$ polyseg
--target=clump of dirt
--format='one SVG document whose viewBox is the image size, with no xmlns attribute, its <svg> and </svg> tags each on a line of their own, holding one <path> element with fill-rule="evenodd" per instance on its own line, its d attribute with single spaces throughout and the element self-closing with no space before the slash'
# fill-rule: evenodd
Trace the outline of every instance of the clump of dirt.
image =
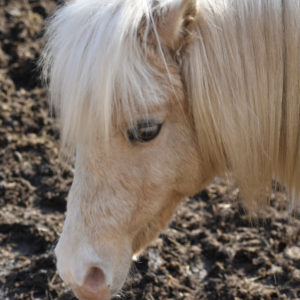
<svg viewBox="0 0 300 300">
<path fill-rule="evenodd" d="M 58 135 L 57 124 L 49 115 L 46 90 L 41 86 L 36 65 L 42 44 L 42 37 L 46 18 L 61 1 L 47 0 L 0 0 L 0 197 L 0 299 L 75 299 L 71 291 L 60 279 L 56 272 L 53 249 L 62 227 L 66 205 L 66 196 L 72 180 L 72 166 L 62 164 L 58 157 Z M 274 193 L 271 200 L 271 206 L 264 215 L 264 219 L 259 219 L 252 225 L 237 201 L 238 190 L 218 179 L 214 184 L 194 197 L 187 200 L 180 206 L 170 226 L 144 253 L 132 266 L 131 275 L 128 279 L 122 292 L 122 299 L 293 299 L 300 298 L 300 219 L 286 214 L 287 201 L 283 193 Z"/>
</svg>

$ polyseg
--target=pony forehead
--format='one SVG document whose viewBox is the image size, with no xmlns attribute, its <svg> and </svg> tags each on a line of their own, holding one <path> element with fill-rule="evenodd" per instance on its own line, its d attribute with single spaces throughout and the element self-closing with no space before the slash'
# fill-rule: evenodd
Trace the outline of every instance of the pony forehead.
<svg viewBox="0 0 300 300">
<path fill-rule="evenodd" d="M 96 127 L 106 135 L 109 134 L 115 110 L 126 114 L 129 119 L 138 110 L 142 110 L 159 104 L 165 100 L 164 93 L 161 88 L 161 73 L 147 60 L 138 35 L 141 22 L 147 32 L 153 25 L 151 11 L 151 1 L 121 0 L 110 1 L 106 0 L 75 0 L 68 3 L 63 7 L 59 9 L 51 20 L 46 34 L 47 42 L 43 55 L 44 75 L 49 81 L 50 99 L 61 119 L 61 135 L 63 145 L 75 144 L 79 133 L 86 134 L 83 129 Z"/>
</svg>

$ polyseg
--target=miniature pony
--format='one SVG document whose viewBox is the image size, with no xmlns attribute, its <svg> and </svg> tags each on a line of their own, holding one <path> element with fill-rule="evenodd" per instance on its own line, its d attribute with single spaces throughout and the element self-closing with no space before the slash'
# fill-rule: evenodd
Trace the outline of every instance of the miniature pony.
<svg viewBox="0 0 300 300">
<path fill-rule="evenodd" d="M 264 203 L 272 189 L 272 180 L 280 181 L 287 189 L 292 200 L 298 200 L 300 190 L 300 1 L 291 0 L 71 0 L 57 11 L 50 21 L 46 36 L 47 43 L 43 53 L 44 76 L 48 80 L 51 100 L 60 118 L 62 146 L 65 154 L 76 157 L 74 180 L 68 198 L 67 215 L 62 234 L 56 248 L 57 266 L 61 277 L 70 284 L 80 299 L 109 299 L 119 291 L 125 281 L 133 255 L 138 253 L 166 227 L 177 205 L 181 199 L 198 191 L 211 181 L 215 176 L 230 172 L 240 189 L 245 204 L 251 212 Z"/>
</svg>

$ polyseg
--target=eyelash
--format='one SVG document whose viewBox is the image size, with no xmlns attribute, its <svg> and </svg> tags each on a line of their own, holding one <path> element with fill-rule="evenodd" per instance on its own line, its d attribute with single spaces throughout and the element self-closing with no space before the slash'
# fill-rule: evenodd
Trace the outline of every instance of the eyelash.
<svg viewBox="0 0 300 300">
<path fill-rule="evenodd" d="M 138 142 L 143 143 L 148 142 L 154 139 L 159 135 L 162 125 L 162 123 L 158 123 L 157 121 L 148 120 L 150 121 L 142 121 L 138 122 L 136 126 L 128 130 L 127 134 L 128 138 L 131 142 Z"/>
</svg>

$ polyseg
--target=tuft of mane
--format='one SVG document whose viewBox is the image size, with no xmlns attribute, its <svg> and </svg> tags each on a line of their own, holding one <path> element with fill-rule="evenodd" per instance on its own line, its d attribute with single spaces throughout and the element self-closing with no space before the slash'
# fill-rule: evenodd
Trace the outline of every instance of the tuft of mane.
<svg viewBox="0 0 300 300">
<path fill-rule="evenodd" d="M 130 122 L 138 110 L 147 108 L 164 101 L 158 77 L 153 68 L 145 58 L 145 50 L 141 46 L 139 29 L 142 23 L 144 28 L 144 35 L 143 39 L 147 39 L 148 33 L 154 25 L 150 1 L 122 0 L 107 1 L 91 0 L 77 0 L 69 2 L 57 11 L 50 21 L 46 34 L 47 42 L 42 55 L 43 75 L 49 82 L 50 100 L 58 115 L 61 123 L 61 135 L 62 147 L 66 153 L 73 153 L 78 143 L 84 139 L 94 139 L 96 135 L 105 140 L 109 139 L 116 118 L 122 118 Z M 160 43 L 158 37 L 156 43 Z"/>
</svg>

